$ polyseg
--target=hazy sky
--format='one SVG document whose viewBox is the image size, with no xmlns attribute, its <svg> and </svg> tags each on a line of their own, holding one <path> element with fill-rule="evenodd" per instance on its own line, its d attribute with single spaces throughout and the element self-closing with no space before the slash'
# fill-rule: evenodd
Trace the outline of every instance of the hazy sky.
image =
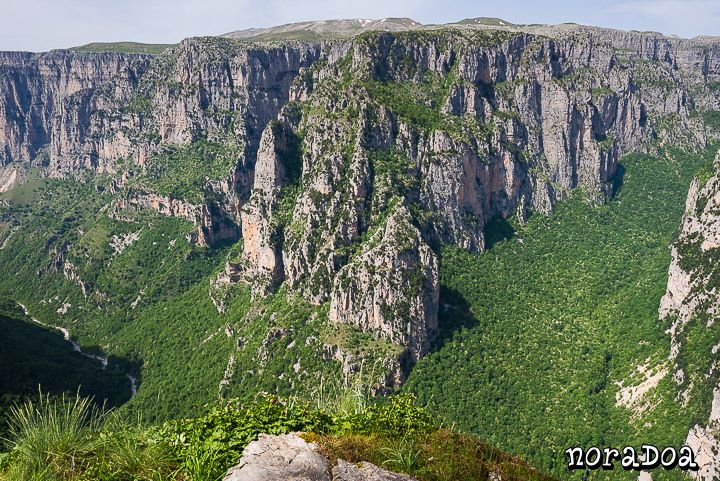
<svg viewBox="0 0 720 481">
<path fill-rule="evenodd" d="M 323 0 L 318 1 L 244 0 L 0 0 L 0 50 L 25 50 L 38 51 L 75 46 L 95 41 L 116 41 L 127 40 L 155 43 L 174 43 L 188 36 L 213 35 L 250 27 L 261 27 L 307 20 L 342 18 L 410 17 L 422 23 L 444 23 L 477 16 L 500 17 L 515 23 L 550 23 L 573 22 L 626 29 L 651 30 L 688 37 L 699 35 L 720 35 L 720 0 L 601 0 L 581 2 L 577 0 L 556 0 L 541 2 L 534 0 Z"/>
</svg>

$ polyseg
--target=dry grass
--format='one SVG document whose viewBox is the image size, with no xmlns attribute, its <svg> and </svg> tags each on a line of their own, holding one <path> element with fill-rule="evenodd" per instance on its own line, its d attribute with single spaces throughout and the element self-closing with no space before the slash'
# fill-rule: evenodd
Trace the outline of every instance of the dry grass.
<svg viewBox="0 0 720 481">
<path fill-rule="evenodd" d="M 334 464 L 340 459 L 356 463 L 364 460 L 390 470 L 410 474 L 420 481 L 452 481 L 485 480 L 493 473 L 497 473 L 505 481 L 522 480 L 553 481 L 551 477 L 542 474 L 519 458 L 505 454 L 491 447 L 472 436 L 455 432 L 445 429 L 439 429 L 429 434 L 401 439 L 372 435 L 359 435 L 355 434 L 322 436 L 314 434 L 304 434 L 305 439 L 318 445 L 318 450 Z"/>
</svg>

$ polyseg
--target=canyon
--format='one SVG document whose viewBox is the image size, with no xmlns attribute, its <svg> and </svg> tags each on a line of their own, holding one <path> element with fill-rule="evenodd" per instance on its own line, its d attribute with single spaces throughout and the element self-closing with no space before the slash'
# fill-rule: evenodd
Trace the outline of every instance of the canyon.
<svg viewBox="0 0 720 481">
<path fill-rule="evenodd" d="M 250 379 L 273 362 L 272 351 L 289 357 L 301 345 L 339 368 L 346 388 L 355 374 L 369 375 L 373 393 L 400 388 L 417 362 L 431 353 L 441 338 L 444 291 L 441 270 L 443 248 L 491 256 L 497 225 L 524 226 L 534 217 L 552 217 L 560 205 L 580 192 L 586 205 L 603 206 L 622 190 L 625 156 L 634 153 L 663 156 L 672 148 L 697 154 L 719 139 L 712 113 L 720 109 L 720 39 L 684 39 L 576 25 L 526 26 L 488 19 L 432 27 L 398 19 L 359 26 L 354 23 L 304 25 L 187 39 L 156 54 L 59 50 L 45 53 L 0 52 L 0 193 L 11 194 L 36 183 L 85 185 L 95 204 L 82 213 L 71 212 L 56 230 L 26 234 L 43 245 L 43 264 L 33 267 L 34 282 L 68 282 L 57 289 L 68 299 L 81 289 L 84 311 L 130 320 L 142 307 L 151 283 L 139 284 L 121 297 L 101 289 L 104 270 L 139 245 L 154 249 L 156 260 L 181 250 L 174 268 L 221 253 L 221 260 L 202 271 L 202 298 L 223 321 L 202 338 L 232 345 L 223 352 L 221 390 L 235 378 Z M 680 402 L 696 402 L 713 414 L 706 393 L 715 391 L 716 365 L 698 373 L 688 366 L 685 337 L 701 317 L 710 329 L 717 305 L 712 256 L 720 243 L 716 209 L 718 178 L 714 170 L 691 185 L 680 237 L 673 245 L 667 292 L 660 303 L 659 318 L 670 323 L 671 353 L 636 370 L 653 381 L 638 388 L 618 380 L 618 405 L 641 412 L 652 406 L 646 397 L 666 375 L 674 377 Z M 28 214 L 21 207 L 0 212 L 0 245 L 19 249 Z M 687 441 L 713 454 L 715 415 L 691 428 Z M 308 303 L 300 323 L 285 322 L 274 305 L 280 297 L 290 304 Z M 282 380 L 311 374 L 305 359 L 283 357 L 286 371 L 272 374 Z M 111 222 L 112 255 L 103 254 L 96 226 Z M 253 306 L 239 315 L 231 307 L 238 288 Z M 190 228 L 153 234 L 162 218 Z M 719 461 L 711 456 L 698 477 L 712 479 Z M 104 346 L 116 345 L 112 333 L 102 333 Z M 348 339 L 362 339 L 368 349 L 356 349 Z M 718 346 L 702 355 L 712 359 Z M 256 361 L 244 366 L 240 355 Z M 318 322 L 318 332 L 303 331 Z"/>
</svg>

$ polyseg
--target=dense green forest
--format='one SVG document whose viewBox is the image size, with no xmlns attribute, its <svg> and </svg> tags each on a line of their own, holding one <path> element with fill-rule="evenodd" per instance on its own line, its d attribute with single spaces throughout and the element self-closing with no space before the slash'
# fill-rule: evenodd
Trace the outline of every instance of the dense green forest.
<svg viewBox="0 0 720 481">
<path fill-rule="evenodd" d="M 441 323 L 445 331 L 435 351 L 421 360 L 411 373 L 406 389 L 418 393 L 421 402 L 467 429 L 558 474 L 565 469 L 564 448 L 575 445 L 623 446 L 629 443 L 667 445 L 681 445 L 693 420 L 708 414 L 709 407 L 693 405 L 683 410 L 673 400 L 675 389 L 669 375 L 657 387 L 654 407 L 638 417 L 615 403 L 616 381 L 631 378 L 639 364 L 661 365 L 669 354 L 668 326 L 658 321 L 657 309 L 666 286 L 671 242 L 681 222 L 687 189 L 694 174 L 714 157 L 716 146 L 698 155 L 665 149 L 658 156 L 632 155 L 623 158 L 622 182 L 613 201 L 599 207 L 586 202 L 578 190 L 549 217 L 534 215 L 524 226 L 498 221 L 490 224 L 489 238 L 496 242 L 486 254 L 476 255 L 448 247 L 441 252 Z"/>
</svg>

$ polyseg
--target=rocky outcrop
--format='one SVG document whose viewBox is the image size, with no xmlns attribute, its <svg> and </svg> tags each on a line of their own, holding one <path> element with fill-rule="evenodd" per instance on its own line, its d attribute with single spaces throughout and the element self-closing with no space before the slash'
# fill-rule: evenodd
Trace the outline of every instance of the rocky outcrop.
<svg viewBox="0 0 720 481">
<path fill-rule="evenodd" d="M 193 244 L 214 246 L 222 243 L 236 241 L 240 235 L 239 228 L 229 216 L 214 203 L 196 205 L 183 200 L 148 192 L 129 190 L 115 202 L 115 215 L 119 215 L 125 209 L 137 210 L 150 209 L 162 215 L 183 218 L 192 222 L 196 225 L 196 232 L 187 239 Z"/>
<path fill-rule="evenodd" d="M 693 478 L 703 481 L 712 481 L 720 478 L 720 441 L 717 434 L 720 427 L 720 389 L 716 388 L 713 393 L 713 398 L 711 410 L 707 425 L 703 427 L 699 425 L 695 425 L 689 432 L 685 442 L 696 454 L 696 461 L 699 466 L 699 470 L 689 473 Z"/>
<path fill-rule="evenodd" d="M 720 272 L 716 272 L 714 260 L 719 253 L 717 249 L 720 244 L 720 177 L 716 174 L 704 180 L 703 186 L 697 178 L 693 180 L 688 194 L 683 222 L 679 238 L 672 247 L 672 258 L 668 273 L 668 281 L 666 293 L 661 300 L 659 311 L 661 319 L 672 319 L 670 330 L 672 338 L 671 357 L 676 358 L 681 347 L 680 335 L 694 318 L 701 316 L 711 325 L 716 319 L 720 293 L 716 289 L 716 279 Z M 718 168 L 720 159 L 716 159 L 716 169 Z"/>
<path fill-rule="evenodd" d="M 0 55 L 0 89 L 3 93 L 0 103 L 1 162 L 34 160 L 42 150 L 52 175 L 66 175 L 82 168 L 113 172 L 116 168 L 114 161 L 129 158 L 141 165 L 159 144 L 184 144 L 198 138 L 220 139 L 231 133 L 238 137 L 232 141 L 247 148 L 248 153 L 241 163 L 251 167 L 260 132 L 287 100 L 291 82 L 301 67 L 306 66 L 317 56 L 318 48 L 311 46 L 253 47 L 218 39 L 188 39 L 157 57 L 131 54 L 101 54 L 55 51 L 46 54 L 4 53 Z"/>
<path fill-rule="evenodd" d="M 522 222 L 530 210 L 548 213 L 577 186 L 599 203 L 611 196 L 618 162 L 623 153 L 648 147 L 662 123 L 658 120 L 670 115 L 689 125 L 691 105 L 674 70 L 659 64 L 652 75 L 669 81 L 680 92 L 672 102 L 666 92 L 640 86 L 635 67 L 621 66 L 613 45 L 575 38 L 551 38 L 503 32 L 475 33 L 446 31 L 404 35 L 376 34 L 359 41 L 342 42 L 331 48 L 327 63 L 319 63 L 297 79 L 287 108 L 301 107 L 301 119 L 289 127 L 302 141 L 302 172 L 291 215 L 275 216 L 283 182 L 276 169 L 278 156 L 273 147 L 267 161 L 257 162 L 256 176 L 263 172 L 253 189 L 253 200 L 244 210 L 245 252 L 241 264 L 228 264 L 226 279 L 248 279 L 267 293 L 284 282 L 290 290 L 316 303 L 330 302 L 330 319 L 368 330 L 408 348 L 413 360 L 425 353 L 438 316 L 433 282 L 421 286 L 421 292 L 410 292 L 408 280 L 428 245 L 451 244 L 479 252 L 485 249 L 484 226 L 491 218 L 515 216 Z M 409 251 L 410 263 L 395 260 L 400 253 L 373 245 L 373 232 L 383 231 L 386 219 L 392 215 L 393 199 L 399 199 L 411 214 L 407 223 L 418 227 L 409 238 L 418 245 Z M 705 144 L 701 133 L 687 140 L 690 149 Z M 431 260 L 419 270 L 427 273 L 433 269 Z M 397 278 L 380 273 L 396 272 Z"/>
<path fill-rule="evenodd" d="M 241 265 L 242 277 L 252 285 L 255 293 L 264 295 L 273 290 L 283 280 L 282 239 L 282 226 L 280 220 L 283 196 L 288 194 L 282 190 L 292 181 L 297 181 L 299 162 L 297 142 L 289 126 L 279 122 L 271 122 L 264 132 L 261 141 L 255 168 L 254 184 L 250 200 L 243 208 L 242 217 L 243 255 Z"/>
<path fill-rule="evenodd" d="M 72 131 L 76 135 L 85 136 L 90 114 L 94 106 L 91 102 L 94 92 L 103 85 L 112 82 L 125 88 L 132 88 L 138 77 L 148 68 L 150 56 L 107 53 L 97 54 L 54 51 L 49 53 L 35 54 L 20 52 L 0 52 L 0 165 L 15 161 L 31 161 L 37 164 L 48 164 L 48 156 L 71 150 L 68 137 Z M 92 167 L 92 158 L 72 160 L 76 167 Z"/>
<path fill-rule="evenodd" d="M 717 479 L 720 467 L 718 431 L 720 427 L 720 364 L 717 359 L 717 354 L 720 349 L 720 338 L 713 327 L 718 320 L 720 264 L 720 163 L 720 157 L 711 172 L 707 172 L 693 181 L 688 196 L 681 231 L 673 246 L 666 293 L 662 298 L 659 310 L 660 317 L 670 324 L 671 347 L 670 358 L 674 366 L 674 379 L 679 393 L 676 399 L 687 409 L 692 409 L 696 414 L 695 419 L 707 419 L 707 422 L 696 423 L 689 431 L 686 442 L 696 453 L 700 470 L 691 474 L 694 478 L 706 481 Z M 711 404 L 704 401 L 706 392 L 713 392 Z M 698 358 L 709 359 L 708 363 L 697 363 Z"/>
<path fill-rule="evenodd" d="M 223 481 L 412 481 L 412 477 L 386 471 L 370 463 L 349 463 L 339 458 L 334 467 L 325 456 L 319 453 L 315 444 L 307 442 L 297 434 L 291 434 L 275 436 L 261 434 L 258 440 L 250 443 L 244 450 L 239 464 L 228 471 Z"/>
<path fill-rule="evenodd" d="M 240 210 L 249 197 L 254 175 L 254 164 L 261 133 L 288 100 L 293 78 L 319 56 L 319 46 L 290 44 L 274 47 L 255 47 L 223 39 L 200 38 L 187 40 L 158 56 L 122 54 L 97 54 L 57 51 L 46 54 L 0 53 L 0 166 L 15 161 L 45 166 L 47 175 L 59 177 L 76 175 L 84 170 L 122 174 L 127 167 L 134 171 L 167 146 L 185 145 L 200 140 L 231 146 L 243 153 L 227 165 L 226 172 L 206 181 L 204 189 L 212 199 L 197 209 L 199 243 L 210 243 L 235 240 L 239 237 Z M 3 185 L 9 182 L 12 171 L 1 171 L 0 176 Z"/>
<path fill-rule="evenodd" d="M 407 475 L 394 473 L 389 472 L 377 466 L 367 462 L 355 463 L 350 463 L 344 460 L 339 459 L 336 466 L 332 470 L 332 481 L 411 481 L 415 479 Z"/>
<path fill-rule="evenodd" d="M 6 166 L 0 166 L 0 193 L 5 192 L 14 186 L 22 182 L 25 173 L 21 165 L 11 164 Z"/>
<path fill-rule="evenodd" d="M 391 212 L 384 225 L 379 228 L 364 245 L 360 253 L 340 270 L 334 280 L 331 295 L 329 317 L 332 322 L 351 324 L 363 330 L 377 333 L 382 337 L 407 348 L 414 362 L 427 351 L 431 339 L 437 328 L 437 317 L 439 297 L 439 270 L 437 256 L 423 240 L 419 231 L 413 226 L 411 215 L 404 205 L 398 204 Z"/>
<path fill-rule="evenodd" d="M 325 457 L 316 451 L 316 446 L 307 442 L 296 434 L 273 436 L 261 434 L 258 440 L 250 443 L 244 450 L 239 464 L 229 470 L 223 481 L 278 481 L 283 480 L 314 481 L 332 481 L 329 472 L 329 462 Z"/>
</svg>

